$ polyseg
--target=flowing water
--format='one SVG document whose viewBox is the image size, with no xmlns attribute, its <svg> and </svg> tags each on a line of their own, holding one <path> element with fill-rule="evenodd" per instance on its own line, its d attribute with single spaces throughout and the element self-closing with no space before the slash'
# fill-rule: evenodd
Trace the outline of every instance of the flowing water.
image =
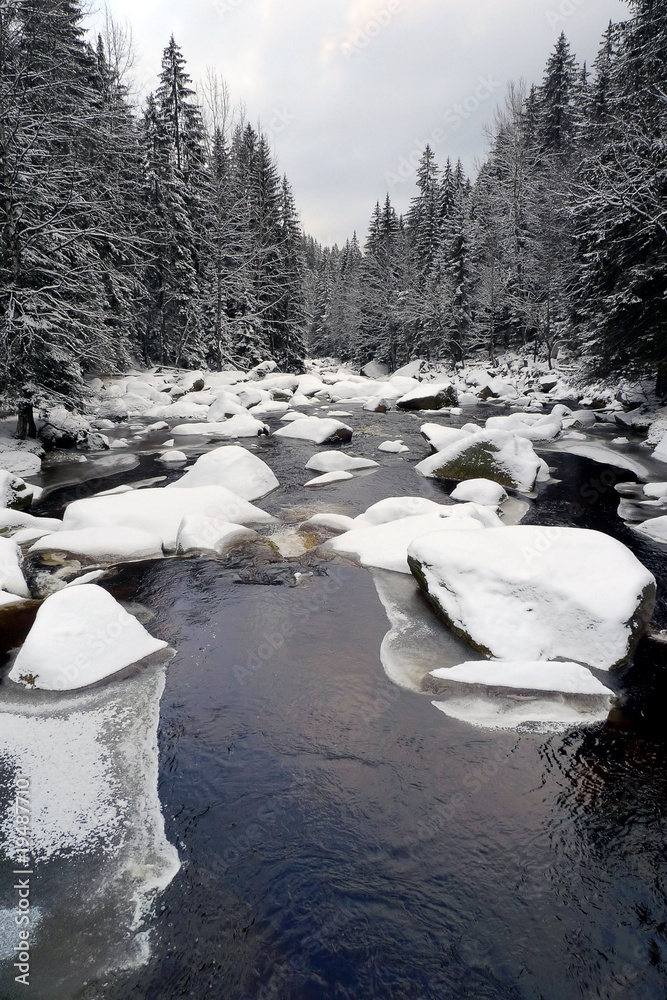
<svg viewBox="0 0 667 1000">
<path fill-rule="evenodd" d="M 555 733 L 484 731 L 443 716 L 419 688 L 419 672 L 433 668 L 440 626 L 401 632 L 401 668 L 392 669 L 393 641 L 386 610 L 396 600 L 424 619 L 428 613 L 410 579 L 320 559 L 294 527 L 316 509 L 355 514 L 387 495 L 415 494 L 444 500 L 444 485 L 417 476 L 412 465 L 427 454 L 416 416 L 354 413 L 352 452 L 381 460 L 379 471 L 317 491 L 304 489 L 304 464 L 316 448 L 296 441 L 244 441 L 273 467 L 282 487 L 258 505 L 280 516 L 279 556 L 241 553 L 220 560 L 180 559 L 118 567 L 103 584 L 176 651 L 173 658 L 62 701 L 0 685 L 0 815 L 7 816 L 17 774 L 31 766 L 31 794 L 48 819 L 35 844 L 31 896 L 34 936 L 29 989 L 14 983 L 10 963 L 0 966 L 0 998 L 31 995 L 43 1000 L 275 1000 L 559 1000 L 605 998 L 661 1000 L 667 995 L 667 858 L 666 648 L 659 634 L 642 641 L 634 666 L 614 682 L 625 702 L 606 723 Z M 632 476 L 557 450 L 544 452 L 555 478 L 531 504 L 524 523 L 571 524 L 607 531 L 627 543 L 658 577 L 657 628 L 667 627 L 664 587 L 667 550 L 636 535 L 618 517 L 614 483 Z M 86 483 L 67 462 L 45 473 L 42 513 L 58 512 L 76 496 L 169 474 L 153 460 L 160 436 L 130 446 L 122 470 L 85 463 Z M 14 907 L 10 829 L 0 830 L 6 849 L 0 871 L 0 959 L 11 952 Z M 405 458 L 376 452 L 378 441 L 399 436 L 412 448 Z M 28 626 L 18 621 L 8 645 Z M 194 457 L 204 446 L 186 441 Z"/>
</svg>

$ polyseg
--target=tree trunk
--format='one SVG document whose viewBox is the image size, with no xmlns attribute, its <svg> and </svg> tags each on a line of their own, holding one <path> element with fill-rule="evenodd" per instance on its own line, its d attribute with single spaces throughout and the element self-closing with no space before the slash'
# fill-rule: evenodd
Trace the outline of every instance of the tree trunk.
<svg viewBox="0 0 667 1000">
<path fill-rule="evenodd" d="M 16 437 L 21 440 L 25 440 L 28 436 L 32 439 L 36 439 L 37 433 L 33 410 L 33 403 L 28 401 L 24 401 L 19 404 L 18 411 L 18 417 Z"/>
</svg>

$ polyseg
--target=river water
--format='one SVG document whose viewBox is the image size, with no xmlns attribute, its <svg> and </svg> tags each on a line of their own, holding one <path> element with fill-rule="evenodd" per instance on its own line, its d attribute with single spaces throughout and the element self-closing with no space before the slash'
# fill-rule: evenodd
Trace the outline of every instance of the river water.
<svg viewBox="0 0 667 1000">
<path fill-rule="evenodd" d="M 103 584 L 175 650 L 174 658 L 54 705 L 53 698 L 0 685 L 0 815 L 11 803 L 14 776 L 30 765 L 32 792 L 49 824 L 37 836 L 31 892 L 35 929 L 29 990 L 14 983 L 10 962 L 0 966 L 0 998 L 31 995 L 43 1000 L 371 1000 L 559 1000 L 605 998 L 656 1000 L 667 997 L 667 856 L 667 753 L 664 723 L 667 648 L 659 635 L 643 640 L 632 668 L 614 683 L 625 700 L 605 724 L 556 732 L 487 731 L 450 719 L 432 707 L 432 697 L 388 678 L 379 655 L 390 625 L 382 602 L 383 580 L 353 565 L 323 560 L 300 543 L 294 527 L 317 508 L 357 514 L 383 496 L 409 494 L 444 500 L 444 485 L 417 476 L 412 465 L 428 453 L 415 415 L 355 413 L 351 452 L 381 460 L 378 472 L 316 491 L 303 489 L 310 444 L 275 440 L 243 441 L 270 464 L 282 487 L 258 504 L 281 518 L 281 557 L 237 555 L 222 560 L 180 559 L 119 567 Z M 635 535 L 618 517 L 615 483 L 633 476 L 554 449 L 542 452 L 554 475 L 532 503 L 523 523 L 572 524 L 606 531 L 629 545 L 658 578 L 657 628 L 667 628 L 664 581 L 667 550 Z M 159 437 L 123 450 L 124 469 L 96 469 L 94 463 L 63 463 L 45 471 L 41 513 L 57 513 L 74 497 L 127 482 L 168 475 L 154 460 Z M 0 869 L 0 958 L 11 945 L 12 859 L 5 853 Z M 378 441 L 399 436 L 412 448 L 405 458 L 377 453 Z M 4 645 L 14 645 L 27 622 L 19 621 Z M 647 453 L 632 445 L 622 450 L 644 461 Z M 204 447 L 190 442 L 193 457 Z"/>
</svg>

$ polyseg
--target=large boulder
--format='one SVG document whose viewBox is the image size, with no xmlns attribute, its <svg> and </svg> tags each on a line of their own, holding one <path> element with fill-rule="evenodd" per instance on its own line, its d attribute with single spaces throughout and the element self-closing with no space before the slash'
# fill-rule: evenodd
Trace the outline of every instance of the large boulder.
<svg viewBox="0 0 667 1000">
<path fill-rule="evenodd" d="M 9 508 L 19 510 L 26 510 L 42 493 L 42 489 L 27 482 L 12 473 L 0 469 L 0 508 Z"/>
<path fill-rule="evenodd" d="M 38 431 L 39 437 L 47 448 L 69 448 L 74 447 L 82 449 L 108 449 L 108 443 L 104 437 L 93 429 L 90 422 L 86 417 L 69 412 L 64 406 L 58 406 L 49 411 Z"/>
<path fill-rule="evenodd" d="M 170 489 L 148 488 L 118 494 L 94 497 L 75 501 L 67 507 L 63 520 L 63 530 L 72 530 L 84 528 L 113 526 L 134 528 L 159 535 L 166 550 L 175 551 L 182 518 L 189 514 L 218 518 L 224 521 L 248 525 L 274 521 L 271 516 L 222 486 L 202 486 L 188 489 Z"/>
<path fill-rule="evenodd" d="M 167 647 L 167 642 L 156 639 L 106 591 L 92 583 L 65 589 L 47 598 L 38 611 L 34 624 L 16 659 L 9 676 L 12 681 L 31 687 L 54 691 L 73 690 L 91 685 Z"/>
<path fill-rule="evenodd" d="M 232 445 L 217 448 L 201 456 L 190 470 L 176 482 L 170 484 L 170 488 L 187 488 L 216 485 L 223 486 L 247 500 L 259 499 L 277 488 L 279 483 L 269 466 L 258 457 L 243 447 Z"/>
<path fill-rule="evenodd" d="M 411 410 L 437 410 L 446 407 L 458 407 L 458 395 L 455 386 L 450 382 L 430 382 L 422 385 L 412 390 L 397 400 L 397 405 L 400 409 Z"/>
<path fill-rule="evenodd" d="M 655 578 L 624 545 L 604 534 L 576 528 L 515 526 L 482 533 L 439 532 L 416 539 L 408 549 L 408 564 L 423 591 L 446 622 L 480 651 L 503 660 L 570 660 L 604 670 L 626 663 L 654 609 L 656 590 Z"/>
<path fill-rule="evenodd" d="M 485 429 L 461 436 L 436 454 L 429 457 L 416 466 L 417 471 L 424 476 L 447 479 L 464 480 L 485 478 L 497 483 L 506 488 L 529 492 L 533 490 L 544 465 L 543 461 L 536 454 L 530 441 L 510 431 Z"/>
</svg>

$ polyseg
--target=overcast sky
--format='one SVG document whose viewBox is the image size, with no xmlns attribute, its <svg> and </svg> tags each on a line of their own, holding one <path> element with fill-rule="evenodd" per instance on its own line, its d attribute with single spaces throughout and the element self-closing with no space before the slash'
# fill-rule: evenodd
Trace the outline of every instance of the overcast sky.
<svg viewBox="0 0 667 1000">
<path fill-rule="evenodd" d="M 324 244 L 343 243 L 356 228 L 363 242 L 374 203 L 388 191 L 397 210 L 404 211 L 414 192 L 414 173 L 409 166 L 430 141 L 439 164 L 459 156 L 470 173 L 485 150 L 483 126 L 490 121 L 509 80 L 541 81 L 546 60 L 563 29 L 580 61 L 593 62 L 607 21 L 627 18 L 629 8 L 620 0 L 107 0 L 113 18 L 131 24 L 139 59 L 135 74 L 146 91 L 153 89 L 163 50 L 173 32 L 196 84 L 211 66 L 227 81 L 233 103 L 243 102 L 250 122 L 261 121 L 294 191 L 304 228 Z"/>
</svg>

